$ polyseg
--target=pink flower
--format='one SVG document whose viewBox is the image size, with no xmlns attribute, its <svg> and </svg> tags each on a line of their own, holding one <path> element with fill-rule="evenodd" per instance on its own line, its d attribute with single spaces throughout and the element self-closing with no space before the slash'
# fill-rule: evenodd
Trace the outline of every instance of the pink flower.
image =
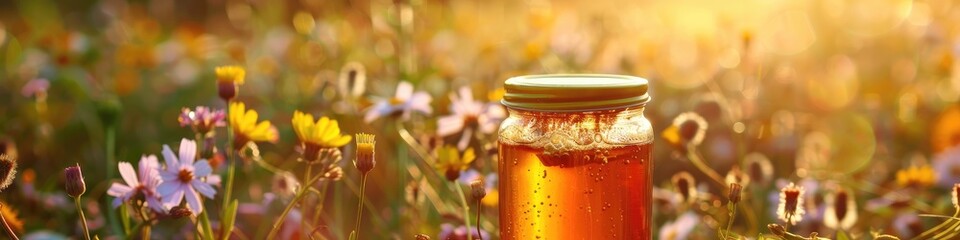
<svg viewBox="0 0 960 240">
<path fill-rule="evenodd" d="M 112 204 L 114 208 L 124 203 L 141 194 L 147 202 L 147 206 L 156 212 L 161 213 L 167 212 L 160 200 L 160 196 L 157 192 L 157 187 L 161 184 L 161 179 L 159 175 L 159 164 L 156 155 L 150 155 L 148 156 L 142 156 L 139 165 L 139 171 L 135 172 L 133 166 L 127 162 L 122 162 L 118 163 L 118 168 L 123 179 L 126 184 L 118 183 L 113 183 L 107 193 L 115 198 Z"/>
<path fill-rule="evenodd" d="M 408 119 L 412 111 L 417 111 L 426 114 L 432 113 L 432 108 L 430 105 L 432 98 L 428 93 L 422 91 L 418 92 L 414 92 L 414 88 L 412 84 L 408 82 L 400 82 L 396 90 L 395 97 L 388 99 L 384 99 L 374 104 L 365 114 L 364 121 L 369 123 L 383 116 L 390 115 L 396 113 L 402 113 L 402 119 Z"/>
<path fill-rule="evenodd" d="M 183 108 L 181 114 L 178 118 L 181 127 L 189 126 L 196 132 L 205 134 L 217 127 L 221 127 L 226 126 L 226 122 L 224 120 L 226 116 L 223 110 L 212 110 L 208 107 L 198 106 L 195 110 L 191 110 L 188 108 Z"/>
<path fill-rule="evenodd" d="M 467 87 L 462 87 L 459 91 L 459 97 L 452 95 L 450 97 L 452 101 L 451 106 L 452 114 L 442 117 L 438 120 L 438 128 L 437 133 L 441 136 L 448 136 L 468 128 L 477 127 L 484 133 L 491 133 L 499 127 L 501 121 L 506 117 L 506 113 L 503 107 L 496 103 L 486 103 L 474 100 L 471 90 Z"/>
<path fill-rule="evenodd" d="M 41 78 L 31 80 L 24 85 L 21 90 L 21 94 L 25 97 L 30 97 L 38 95 L 36 94 L 46 93 L 48 88 L 50 84 L 48 80 Z"/>
<path fill-rule="evenodd" d="M 166 207 L 178 206 L 185 198 L 186 200 L 188 209 L 194 214 L 198 214 L 203 211 L 202 201 L 200 195 L 212 199 L 217 192 L 212 185 L 220 184 L 220 179 L 218 175 L 213 175 L 211 167 L 206 159 L 202 159 L 195 161 L 197 154 L 197 147 L 195 141 L 186 139 L 182 139 L 179 151 L 179 157 L 177 157 L 168 145 L 164 145 L 162 153 L 166 162 L 166 167 L 160 174 L 163 181 L 157 188 Z"/>
</svg>

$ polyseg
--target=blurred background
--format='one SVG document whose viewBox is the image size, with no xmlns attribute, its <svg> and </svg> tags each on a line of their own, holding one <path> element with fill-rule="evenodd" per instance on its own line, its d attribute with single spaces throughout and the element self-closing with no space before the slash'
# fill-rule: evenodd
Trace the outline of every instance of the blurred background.
<svg viewBox="0 0 960 240">
<path fill-rule="evenodd" d="M 916 217 L 920 213 L 953 214 L 949 191 L 960 175 L 960 155 L 951 148 L 960 142 L 960 39 L 960 3 L 949 0 L 878 0 L 612 1 L 310 0 L 98 1 L 0 0 L 0 130 L 5 146 L 18 152 L 20 168 L 15 185 L 1 194 L 5 213 L 21 221 L 21 234 L 71 235 L 76 232 L 75 210 L 63 192 L 62 168 L 81 163 L 89 190 L 85 199 L 94 232 L 112 236 L 106 187 L 119 180 L 116 167 L 105 164 L 112 148 L 116 161 L 136 162 L 142 154 L 159 154 L 162 144 L 175 145 L 193 132 L 176 122 L 182 108 L 198 106 L 226 107 L 216 94 L 214 67 L 235 64 L 247 69 L 247 83 L 241 87 L 239 99 L 279 127 L 279 142 L 259 144 L 264 161 L 288 170 L 298 168 L 297 138 L 289 124 L 294 109 L 338 119 L 345 134 L 376 133 L 378 164 L 367 185 L 366 237 L 373 239 L 407 239 L 418 232 L 433 236 L 457 223 L 458 197 L 443 181 L 408 166 L 419 156 L 411 152 L 390 120 L 363 122 L 363 112 L 379 99 L 392 97 L 399 81 L 406 81 L 432 96 L 432 114 L 415 114 L 405 125 L 422 144 L 438 142 L 456 143 L 461 136 L 437 136 L 437 118 L 451 113 L 450 95 L 466 86 L 478 101 L 498 103 L 503 81 L 511 76 L 546 73 L 602 73 L 635 75 L 650 79 L 652 101 L 644 111 L 658 135 L 682 113 L 694 111 L 707 120 L 706 138 L 699 148 L 707 163 L 723 175 L 754 152 L 772 164 L 772 181 L 749 189 L 754 220 L 737 222 L 733 229 L 753 237 L 775 221 L 776 194 L 788 181 L 807 184 L 808 214 L 795 232 L 802 234 L 817 231 L 830 235 L 834 231 L 822 224 L 824 199 L 833 184 L 853 191 L 861 217 L 848 232 L 867 235 L 872 231 L 911 237 L 938 220 Z M 674 238 L 711 239 L 720 220 L 710 210 L 725 203 L 722 189 L 714 186 L 677 150 L 658 140 L 654 153 L 657 238 L 668 239 L 664 232 L 674 231 Z M 324 237 L 342 239 L 352 228 L 357 199 L 357 174 L 350 161 L 342 162 L 347 175 L 327 195 Z M 267 193 L 276 192 L 272 173 L 244 163 L 235 194 L 243 204 L 259 204 Z M 671 176 L 684 171 L 705 182 L 698 185 L 704 200 L 689 207 L 671 206 Z M 188 221 L 162 223 L 155 236 L 190 238 Z M 275 217 L 247 214 L 239 223 L 251 238 Z M 484 208 L 481 227 L 497 237 L 496 201 Z M 479 175 L 495 174 L 495 153 L 473 164 Z M 934 181 L 911 181 L 910 168 L 930 170 L 937 165 Z M 470 144 L 480 151 L 496 152 L 494 138 Z M 691 213 L 698 224 L 685 228 L 674 220 Z M 344 160 L 353 159 L 353 144 L 344 148 Z M 357 82 L 361 91 L 353 101 L 348 96 Z M 115 131 L 115 146 L 108 146 L 110 131 Z M 424 204 L 418 194 L 430 195 Z"/>
</svg>

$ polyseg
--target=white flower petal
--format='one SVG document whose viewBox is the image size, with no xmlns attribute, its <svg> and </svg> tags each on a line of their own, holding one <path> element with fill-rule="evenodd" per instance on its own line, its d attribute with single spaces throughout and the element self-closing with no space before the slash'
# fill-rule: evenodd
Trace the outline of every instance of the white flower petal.
<svg viewBox="0 0 960 240">
<path fill-rule="evenodd" d="M 200 160 L 193 165 L 194 169 L 194 176 L 197 178 L 205 177 L 211 174 L 212 173 L 212 169 L 207 160 Z"/>
<path fill-rule="evenodd" d="M 133 167 L 130 163 L 126 162 L 118 162 L 118 168 L 121 176 L 124 181 L 128 186 L 133 187 L 139 186 L 139 181 L 137 177 L 137 174 Z"/>
<path fill-rule="evenodd" d="M 166 164 L 166 168 L 169 169 L 175 169 L 179 167 L 179 161 L 174 153 L 171 148 L 167 145 L 163 145 L 162 155 L 164 156 Z"/>
<path fill-rule="evenodd" d="M 185 196 L 188 206 L 192 213 L 197 214 L 202 213 L 203 209 L 202 203 L 199 195 L 192 189 L 186 189 L 188 190 L 184 191 L 186 194 Z"/>
<path fill-rule="evenodd" d="M 163 196 L 167 196 L 172 194 L 175 191 L 179 189 L 181 184 L 178 182 L 172 181 L 168 181 L 170 182 L 165 182 L 159 185 L 156 192 Z"/>
<path fill-rule="evenodd" d="M 155 197 L 149 197 L 145 200 L 147 200 L 147 206 L 151 208 L 154 211 L 160 213 L 165 213 L 168 211 L 167 210 L 163 205 L 159 199 Z"/>
<path fill-rule="evenodd" d="M 210 184 L 213 185 L 218 185 L 221 183 L 221 179 L 220 176 L 216 175 L 211 175 L 206 177 L 205 182 Z"/>
<path fill-rule="evenodd" d="M 116 197 L 119 197 L 133 190 L 133 188 L 129 187 L 129 186 L 118 183 L 113 183 L 107 192 L 108 195 Z"/>
<path fill-rule="evenodd" d="M 150 155 L 146 156 L 142 156 L 139 165 L 139 175 L 141 183 L 151 182 L 150 181 L 157 176 L 157 172 L 159 171 L 159 163 L 155 155 Z"/>
<path fill-rule="evenodd" d="M 169 194 L 166 194 L 162 195 L 161 199 L 166 207 L 168 208 L 173 207 L 179 205 L 182 201 L 184 197 L 184 190 L 178 186 L 174 191 Z"/>
<path fill-rule="evenodd" d="M 410 83 L 405 81 L 401 81 L 398 85 L 396 89 L 395 98 L 396 98 L 403 101 L 409 99 L 412 95 L 414 91 L 414 86 Z"/>
<path fill-rule="evenodd" d="M 181 140 L 179 152 L 179 158 L 180 162 L 184 165 L 193 165 L 195 158 L 196 160 L 197 147 L 196 142 L 192 140 L 184 139 Z"/>
<path fill-rule="evenodd" d="M 437 134 L 441 136 L 448 136 L 458 132 L 462 130 L 464 126 L 464 120 L 462 115 L 450 115 L 439 118 L 437 125 L 438 125 Z"/>
<path fill-rule="evenodd" d="M 195 180 L 191 182 L 191 184 L 199 193 L 208 198 L 213 199 L 215 194 L 216 194 L 216 190 L 208 183 L 204 182 L 202 182 L 199 180 Z"/>
</svg>

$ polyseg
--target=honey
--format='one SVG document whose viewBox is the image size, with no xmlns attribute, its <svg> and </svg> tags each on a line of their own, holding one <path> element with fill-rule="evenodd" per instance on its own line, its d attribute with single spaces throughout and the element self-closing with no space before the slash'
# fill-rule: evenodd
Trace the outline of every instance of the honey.
<svg viewBox="0 0 960 240">
<path fill-rule="evenodd" d="M 606 75 L 543 75 L 507 80 L 504 103 L 509 109 L 510 116 L 501 125 L 499 143 L 500 238 L 505 239 L 651 239 L 652 192 L 651 175 L 653 168 L 651 156 L 653 138 L 650 123 L 643 116 L 643 108 L 648 98 L 646 94 L 646 80 L 638 78 Z M 602 91 L 616 84 L 617 90 Z"/>
</svg>

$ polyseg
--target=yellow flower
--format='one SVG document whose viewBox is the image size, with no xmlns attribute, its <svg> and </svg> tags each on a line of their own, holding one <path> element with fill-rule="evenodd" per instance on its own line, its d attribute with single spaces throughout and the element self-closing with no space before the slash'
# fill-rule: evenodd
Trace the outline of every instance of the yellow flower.
<svg viewBox="0 0 960 240">
<path fill-rule="evenodd" d="M 497 189 L 493 189 L 488 192 L 486 197 L 481 200 L 481 203 L 486 206 L 493 207 L 497 207 L 499 203 L 499 193 Z"/>
<path fill-rule="evenodd" d="M 237 66 L 223 66 L 215 68 L 215 73 L 219 82 L 231 82 L 240 85 L 244 84 L 245 78 L 245 71 L 243 67 Z"/>
<path fill-rule="evenodd" d="M 362 133 L 357 135 L 357 154 L 356 159 L 354 163 L 357 168 L 361 173 L 365 174 L 374 168 L 376 163 L 375 158 L 374 151 L 375 139 L 375 135 L 371 134 L 366 134 Z"/>
<path fill-rule="evenodd" d="M 241 102 L 234 102 L 230 104 L 229 113 L 229 122 L 235 135 L 234 146 L 238 149 L 251 141 L 257 142 L 260 141 L 264 141 L 275 142 L 278 138 L 278 133 L 276 128 L 268 121 L 257 123 L 258 117 L 258 113 L 254 110 L 246 110 L 245 105 Z"/>
<path fill-rule="evenodd" d="M 0 212 L 3 216 L 12 229 L 17 232 L 24 232 L 24 222 L 19 218 L 17 213 L 14 209 L 10 208 L 8 204 L 0 202 Z"/>
<path fill-rule="evenodd" d="M 922 166 L 912 166 L 906 169 L 899 170 L 896 175 L 896 180 L 899 185 L 905 187 L 925 187 L 930 186 L 935 183 L 936 179 L 936 175 L 931 167 L 927 165 Z"/>
<path fill-rule="evenodd" d="M 326 117 L 321 117 L 315 122 L 312 114 L 306 114 L 299 111 L 295 111 L 292 121 L 293 127 L 299 139 L 304 143 L 308 145 L 312 144 L 322 148 L 335 148 L 343 146 L 348 143 L 352 138 L 348 135 L 342 135 L 337 121 Z"/>
<path fill-rule="evenodd" d="M 468 148 L 461 157 L 459 150 L 454 146 L 446 145 L 438 149 L 437 163 L 436 168 L 444 173 L 448 181 L 456 181 L 459 177 L 461 172 L 467 169 L 470 163 L 475 160 L 476 157 L 473 148 Z"/>
<path fill-rule="evenodd" d="M 940 114 L 932 128 L 931 135 L 931 144 L 932 142 L 934 152 L 939 153 L 956 146 L 960 146 L 960 106 L 954 106 L 946 109 Z"/>
</svg>

